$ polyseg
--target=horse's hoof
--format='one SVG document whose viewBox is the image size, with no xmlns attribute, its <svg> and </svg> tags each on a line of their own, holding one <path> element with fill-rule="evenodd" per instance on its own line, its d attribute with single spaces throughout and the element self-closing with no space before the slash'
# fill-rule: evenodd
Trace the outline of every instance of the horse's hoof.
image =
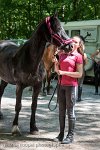
<svg viewBox="0 0 100 150">
<path fill-rule="evenodd" d="M 43 96 L 47 96 L 47 93 L 45 92 L 42 93 Z"/>
<path fill-rule="evenodd" d="M 35 135 L 39 135 L 40 133 L 37 127 L 35 125 L 34 128 L 30 128 L 30 134 Z"/>
<path fill-rule="evenodd" d="M 41 133 L 38 131 L 31 131 L 30 134 L 35 135 L 39 135 Z"/>
<path fill-rule="evenodd" d="M 21 136 L 21 133 L 18 126 L 16 125 L 14 125 L 12 129 L 12 135 L 15 136 Z"/>
<path fill-rule="evenodd" d="M 15 137 L 20 137 L 22 135 L 17 133 L 12 133 L 12 136 Z"/>
<path fill-rule="evenodd" d="M 47 95 L 52 95 L 52 93 L 51 92 L 47 92 Z"/>
<path fill-rule="evenodd" d="M 0 120 L 4 119 L 3 118 L 3 115 L 0 111 Z"/>
</svg>

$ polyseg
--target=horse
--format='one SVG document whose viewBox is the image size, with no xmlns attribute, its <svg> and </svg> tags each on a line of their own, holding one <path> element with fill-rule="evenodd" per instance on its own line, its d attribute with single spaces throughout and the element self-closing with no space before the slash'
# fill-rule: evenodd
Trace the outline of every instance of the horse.
<svg viewBox="0 0 100 150">
<path fill-rule="evenodd" d="M 12 130 L 12 135 L 21 134 L 20 130 L 18 126 L 18 122 L 19 114 L 21 110 L 21 104 L 22 94 L 24 89 L 29 86 L 32 86 L 33 90 L 32 97 L 31 111 L 30 124 L 30 132 L 31 134 L 35 134 L 39 132 L 39 130 L 37 126 L 36 125 L 36 120 L 35 118 L 37 106 L 37 101 L 38 97 L 42 84 L 43 79 L 45 75 L 44 72 L 45 71 L 43 67 L 42 68 L 41 59 L 42 59 L 46 43 L 49 42 L 55 45 L 61 49 L 65 50 L 65 52 L 73 50 L 72 49 L 72 39 L 68 37 L 65 31 L 61 25 L 61 23 L 59 19 L 58 18 L 57 13 L 54 13 L 54 15 L 46 17 L 45 19 L 41 21 L 41 22 L 33 33 L 29 40 L 25 42 L 23 46 L 19 47 L 15 45 L 16 44 L 5 40 L 0 41 L 0 76 L 1 80 L 0 89 L 0 115 L 2 118 L 1 105 L 1 99 L 4 92 L 5 87 L 9 84 L 16 85 L 16 97 L 15 112 L 15 116 L 13 121 Z"/>
<path fill-rule="evenodd" d="M 42 92 L 45 97 L 46 93 L 48 95 L 52 94 L 50 92 L 50 84 L 51 80 L 55 75 L 55 73 L 53 73 L 54 69 L 54 62 L 52 60 L 56 51 L 57 51 L 57 47 L 56 46 L 49 43 L 46 44 L 48 45 L 46 45 L 42 59 L 43 60 L 46 71 L 46 75 L 43 81 L 43 85 Z M 47 86 L 45 86 L 46 84 L 47 81 Z"/>
</svg>

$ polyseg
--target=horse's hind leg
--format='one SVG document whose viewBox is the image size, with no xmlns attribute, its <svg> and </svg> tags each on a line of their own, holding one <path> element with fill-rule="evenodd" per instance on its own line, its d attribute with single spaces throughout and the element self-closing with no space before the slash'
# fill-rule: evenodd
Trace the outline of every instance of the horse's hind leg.
<svg viewBox="0 0 100 150">
<path fill-rule="evenodd" d="M 1 111 L 1 99 L 4 92 L 4 90 L 8 83 L 2 80 L 1 79 L 0 88 L 0 119 L 4 118 L 3 117 L 3 115 Z"/>
<path fill-rule="evenodd" d="M 30 133 L 33 134 L 38 134 L 39 132 L 38 133 L 38 128 L 36 126 L 35 113 L 36 115 L 37 102 L 38 96 L 42 86 L 42 82 L 40 82 L 36 84 L 33 88 L 32 102 L 31 109 L 31 113 L 30 126 Z"/>
<path fill-rule="evenodd" d="M 51 95 L 50 91 L 50 87 L 51 77 L 51 71 L 50 69 L 47 73 L 47 84 L 48 82 L 47 87 L 47 94 L 50 95 Z"/>
<path fill-rule="evenodd" d="M 18 85 L 17 83 L 16 88 L 16 99 L 15 112 L 15 117 L 13 123 L 12 134 L 14 135 L 18 135 L 16 134 L 20 135 L 21 134 L 19 129 L 18 126 L 18 121 L 19 113 L 21 109 L 21 102 L 22 94 L 24 87 L 22 85 Z"/>
</svg>

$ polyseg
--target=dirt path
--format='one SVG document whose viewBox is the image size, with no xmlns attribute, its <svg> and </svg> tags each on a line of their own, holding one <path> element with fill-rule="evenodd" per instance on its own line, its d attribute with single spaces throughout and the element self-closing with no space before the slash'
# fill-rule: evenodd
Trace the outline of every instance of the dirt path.
<svg viewBox="0 0 100 150">
<path fill-rule="evenodd" d="M 30 135 L 29 133 L 30 117 L 31 109 L 30 111 L 31 103 L 31 98 L 32 92 L 30 92 L 26 89 L 23 94 L 22 107 L 22 109 L 20 113 L 19 122 L 19 126 L 22 133 L 23 134 L 19 137 L 15 137 L 11 135 L 11 131 L 13 119 L 14 118 L 15 96 L 15 86 L 13 86 L 9 85 L 6 89 L 2 100 L 2 111 L 4 115 L 4 119 L 0 122 L 0 150 L 18 150 L 16 149 L 25 150 L 61 150 L 65 149 L 72 150 L 99 150 L 100 148 L 100 95 L 95 96 L 94 94 L 93 96 L 94 88 L 95 87 L 88 85 L 84 85 L 83 88 L 83 93 L 82 98 L 84 99 L 80 103 L 76 103 L 76 122 L 75 135 L 75 139 L 73 144 L 65 145 L 63 145 L 59 143 L 53 142 L 53 138 L 55 138 L 58 134 L 59 130 L 58 113 L 58 108 L 54 111 L 52 111 L 52 112 L 48 110 L 48 104 L 50 97 L 50 96 L 45 97 L 39 96 L 38 107 L 36 116 L 37 124 L 38 127 L 40 131 L 40 135 Z M 53 107 L 55 106 L 55 102 L 52 102 L 51 106 Z M 67 131 L 67 118 L 66 120 L 66 133 Z M 56 99 L 56 95 L 55 93 L 55 98 L 53 99 Z"/>
</svg>

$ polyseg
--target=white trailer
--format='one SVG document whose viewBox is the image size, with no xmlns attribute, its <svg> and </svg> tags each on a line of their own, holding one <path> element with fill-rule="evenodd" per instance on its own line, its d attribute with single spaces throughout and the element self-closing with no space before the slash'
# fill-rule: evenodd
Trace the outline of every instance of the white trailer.
<svg viewBox="0 0 100 150">
<path fill-rule="evenodd" d="M 93 61 L 92 61 L 90 56 L 91 56 L 92 53 L 96 51 L 96 49 L 100 48 L 100 20 L 88 20 L 84 21 L 78 21 L 68 22 L 66 23 L 62 22 L 62 24 L 66 32 L 69 36 L 69 37 L 73 37 L 75 35 L 83 35 L 81 36 L 86 37 L 85 40 L 85 51 L 88 57 L 88 64 L 85 66 L 86 74 L 87 77 L 94 77 L 93 65 Z"/>
</svg>

